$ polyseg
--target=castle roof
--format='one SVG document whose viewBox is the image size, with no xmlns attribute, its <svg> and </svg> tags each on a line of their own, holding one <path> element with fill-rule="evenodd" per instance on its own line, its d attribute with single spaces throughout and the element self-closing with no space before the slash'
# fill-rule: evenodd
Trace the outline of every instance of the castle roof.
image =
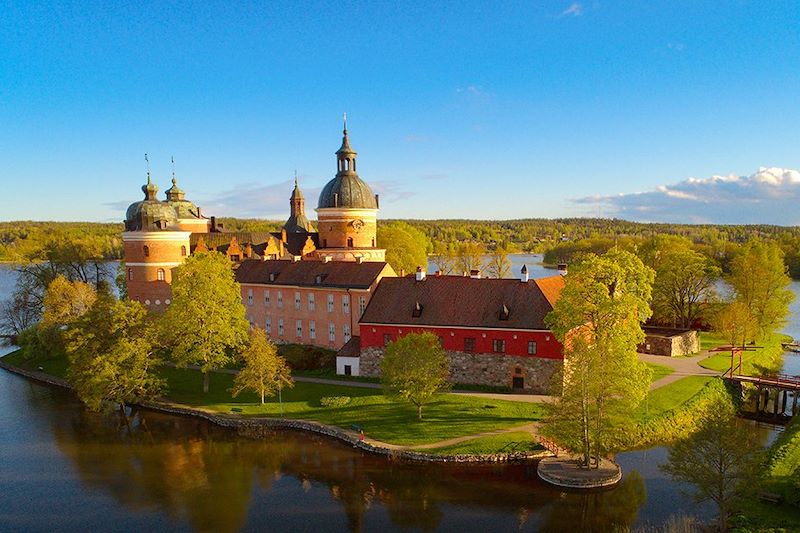
<svg viewBox="0 0 800 533">
<path fill-rule="evenodd" d="M 389 274 L 394 275 L 387 262 L 334 262 L 312 261 L 272 260 L 267 261 L 247 260 L 242 262 L 236 271 L 236 280 L 241 283 L 268 285 L 314 287 L 327 288 L 347 288 L 368 289 L 383 275 Z"/>
</svg>

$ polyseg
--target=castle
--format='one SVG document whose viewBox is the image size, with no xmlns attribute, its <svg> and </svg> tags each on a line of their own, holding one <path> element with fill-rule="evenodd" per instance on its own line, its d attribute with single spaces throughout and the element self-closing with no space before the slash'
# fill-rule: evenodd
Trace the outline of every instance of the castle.
<svg viewBox="0 0 800 533">
<path fill-rule="evenodd" d="M 351 147 L 345 121 L 341 146 L 336 153 L 337 172 L 321 191 L 317 206 L 318 232 L 305 214 L 305 199 L 296 180 L 290 199 L 290 215 L 280 232 L 226 232 L 214 217 L 206 217 L 178 186 L 174 171 L 171 186 L 164 200 L 157 199 L 158 188 L 152 181 L 149 170 L 146 183 L 142 188 L 144 199 L 130 205 L 126 212 L 125 229 L 122 235 L 129 298 L 140 302 L 152 310 L 164 309 L 170 302 L 172 272 L 190 253 L 214 250 L 225 253 L 236 265 L 248 259 L 283 261 L 314 261 L 324 265 L 334 262 L 349 262 L 359 264 L 367 262 L 385 263 L 385 250 L 377 247 L 376 236 L 379 198 L 357 172 L 357 154 Z"/>
</svg>

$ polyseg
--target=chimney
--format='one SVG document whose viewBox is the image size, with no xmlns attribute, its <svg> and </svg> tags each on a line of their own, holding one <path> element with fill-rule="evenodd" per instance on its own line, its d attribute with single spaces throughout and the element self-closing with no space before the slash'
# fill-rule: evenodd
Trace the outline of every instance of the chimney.
<svg viewBox="0 0 800 533">
<path fill-rule="evenodd" d="M 362 264 L 364 260 L 363 256 L 359 256 L 357 257 L 356 258 L 356 263 L 358 264 Z"/>
<path fill-rule="evenodd" d="M 287 236 L 287 232 L 285 228 L 282 228 L 281 231 L 281 240 L 283 243 L 287 243 L 288 241 Z"/>
<path fill-rule="evenodd" d="M 529 273 L 526 265 L 523 265 L 523 266 L 521 270 L 521 281 L 526 284 L 529 280 Z"/>
<path fill-rule="evenodd" d="M 415 278 L 417 282 L 425 280 L 426 276 L 426 272 L 423 270 L 421 266 L 418 266 L 416 270 Z"/>
<path fill-rule="evenodd" d="M 558 270 L 559 274 L 563 276 L 567 275 L 568 269 L 568 265 L 565 263 L 561 263 L 559 264 L 558 265 Z"/>
<path fill-rule="evenodd" d="M 198 218 L 203 218 L 201 210 L 201 209 L 198 205 L 197 210 L 197 214 Z"/>
<path fill-rule="evenodd" d="M 435 276 L 438 277 L 442 275 L 442 271 L 440 270 L 436 270 L 435 272 Z"/>
<path fill-rule="evenodd" d="M 211 223 L 211 227 L 210 232 L 216 232 L 217 230 L 217 224 L 215 215 L 210 217 Z"/>
<path fill-rule="evenodd" d="M 375 194 L 375 198 L 376 208 L 380 208 L 379 203 L 379 195 L 377 194 Z"/>
<path fill-rule="evenodd" d="M 480 270 L 476 269 L 471 269 L 469 274 L 470 278 L 477 279 L 481 279 L 481 274 Z"/>
<path fill-rule="evenodd" d="M 330 256 L 324 256 L 323 259 L 323 263 L 330 263 L 332 259 L 332 257 Z"/>
<path fill-rule="evenodd" d="M 292 262 L 295 263 L 300 261 L 301 260 L 301 256 L 292 255 Z"/>
</svg>

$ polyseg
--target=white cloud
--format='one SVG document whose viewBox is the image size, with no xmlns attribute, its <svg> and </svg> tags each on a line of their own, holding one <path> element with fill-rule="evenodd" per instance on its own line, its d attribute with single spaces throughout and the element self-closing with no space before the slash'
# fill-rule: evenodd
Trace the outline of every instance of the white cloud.
<svg viewBox="0 0 800 533">
<path fill-rule="evenodd" d="M 570 16 L 577 17 L 583 15 L 583 5 L 579 2 L 573 2 L 569 7 L 560 13 L 560 17 Z"/>
<path fill-rule="evenodd" d="M 245 183 L 239 184 L 228 190 L 217 193 L 198 203 L 206 216 L 226 216 L 248 218 L 260 218 L 274 220 L 281 220 L 289 217 L 289 199 L 293 189 L 293 180 L 287 180 L 281 182 L 267 185 L 256 183 Z M 306 213 L 309 218 L 315 218 L 313 210 L 316 205 L 321 187 L 304 187 L 302 177 L 300 181 L 301 190 L 306 200 Z"/>
<path fill-rule="evenodd" d="M 726 223 L 759 223 L 785 225 L 800 225 L 800 171 L 773 167 L 760 167 L 757 172 L 749 176 L 727 175 L 717 175 L 706 178 L 690 178 L 672 185 L 661 185 L 651 191 L 604 196 L 591 196 L 572 200 L 576 203 L 602 209 L 605 215 L 636 220 L 659 222 Z"/>
</svg>

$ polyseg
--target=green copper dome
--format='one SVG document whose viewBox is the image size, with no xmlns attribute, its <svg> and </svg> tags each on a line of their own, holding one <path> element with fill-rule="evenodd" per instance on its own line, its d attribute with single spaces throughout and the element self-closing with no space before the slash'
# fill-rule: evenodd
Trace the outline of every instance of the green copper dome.
<svg viewBox="0 0 800 533">
<path fill-rule="evenodd" d="M 159 201 L 156 198 L 158 187 L 152 183 L 149 174 L 147 184 L 141 188 L 145 194 L 145 199 L 134 203 L 129 206 L 126 213 L 125 227 L 126 231 L 159 231 L 173 229 L 177 224 L 178 216 L 174 208 L 167 203 Z"/>
<path fill-rule="evenodd" d="M 185 192 L 177 186 L 176 179 L 173 174 L 172 183 L 172 187 L 166 191 L 167 202 L 176 212 L 179 219 L 186 219 L 199 218 L 199 211 L 196 205 L 192 202 L 185 199 Z"/>
<path fill-rule="evenodd" d="M 336 152 L 338 168 L 336 176 L 326 184 L 319 196 L 318 208 L 350 208 L 373 209 L 378 209 L 377 199 L 368 184 L 359 177 L 356 171 L 356 152 L 350 147 L 346 125 L 343 131 L 343 139 L 341 148 Z"/>
</svg>

